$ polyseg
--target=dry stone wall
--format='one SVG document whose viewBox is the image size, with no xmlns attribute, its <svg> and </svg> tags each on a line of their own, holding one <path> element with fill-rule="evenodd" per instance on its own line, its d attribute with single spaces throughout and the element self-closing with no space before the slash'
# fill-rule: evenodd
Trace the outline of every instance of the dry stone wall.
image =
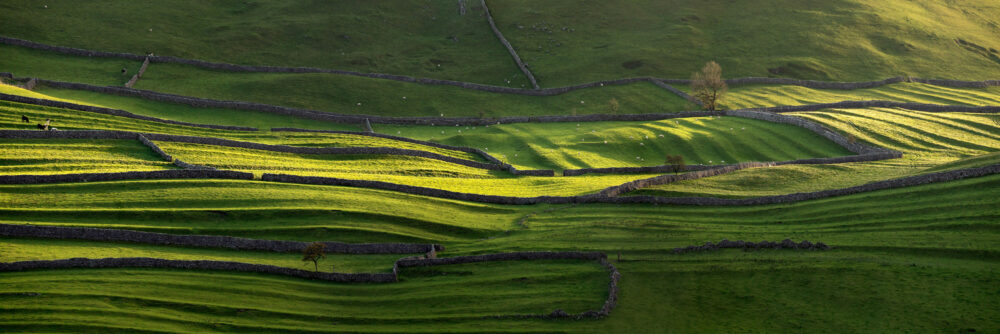
<svg viewBox="0 0 1000 334">
<path fill-rule="evenodd" d="M 498 93 L 543 96 L 556 95 L 578 89 L 610 85 L 617 85 L 638 82 L 650 82 L 659 81 L 670 84 L 690 84 L 691 80 L 648 77 L 629 78 L 599 81 L 565 87 L 542 89 L 522 89 L 487 85 L 449 80 L 443 80 L 377 73 L 370 73 L 306 67 L 248 66 L 164 56 L 146 56 L 127 53 L 106 52 L 48 45 L 20 39 L 0 36 L 0 43 L 78 56 L 93 57 L 119 58 L 139 61 L 147 59 L 151 62 L 174 63 L 195 66 L 215 70 L 239 72 L 290 73 L 325 73 L 347 75 L 432 85 L 447 85 L 483 91 Z M 770 84 L 795 85 L 818 89 L 836 89 L 845 90 L 871 88 L 901 82 L 918 82 L 946 87 L 965 88 L 977 88 L 1000 86 L 1000 80 L 970 81 L 935 79 L 927 79 L 908 77 L 896 77 L 878 81 L 860 82 L 832 82 L 778 78 L 749 77 L 743 78 L 726 79 L 727 84 L 734 86 L 752 84 Z M 500 32 L 496 29 L 495 34 Z"/>
<path fill-rule="evenodd" d="M 228 126 L 201 124 L 192 123 L 169 120 L 135 114 L 122 110 L 91 106 L 51 100 L 26 97 L 0 93 L 0 100 L 50 107 L 84 111 L 143 120 L 176 125 L 225 130 L 242 131 L 258 131 L 258 129 L 250 127 Z"/>
<path fill-rule="evenodd" d="M 300 252 L 310 243 L 295 241 L 268 240 L 206 235 L 181 235 L 114 229 L 7 224 L 0 224 L 0 236 L 61 239 L 70 239 L 112 242 L 127 242 L 171 246 L 198 247 L 275 252 Z M 444 250 L 443 246 L 436 244 L 382 243 L 353 244 L 336 242 L 324 242 L 326 253 L 345 254 L 415 254 Z"/>
<path fill-rule="evenodd" d="M 797 250 L 828 250 L 832 248 L 821 242 L 815 243 L 805 240 L 797 244 L 788 238 L 780 242 L 770 242 L 768 241 L 752 242 L 740 240 L 734 241 L 724 239 L 718 243 L 708 242 L 702 245 L 693 245 L 681 248 L 673 248 L 673 254 L 680 254 L 703 251 L 712 251 L 722 249 L 742 249 L 747 251 L 751 250 L 772 249 L 778 250 L 782 249 Z"/>
<path fill-rule="evenodd" d="M 89 173 L 44 175 L 0 175 L 0 184 L 33 184 L 56 183 L 85 182 L 95 182 L 144 179 L 226 179 L 253 180 L 253 174 L 231 171 L 207 170 L 164 170 L 158 171 L 103 173 Z"/>
<path fill-rule="evenodd" d="M 162 157 L 165 161 L 172 162 L 174 161 L 173 157 L 166 153 L 157 145 L 151 141 L 141 134 L 138 134 L 138 139 L 145 145 L 149 147 L 156 153 Z"/>
<path fill-rule="evenodd" d="M 534 89 L 540 89 L 540 88 L 534 76 L 518 55 L 514 48 L 504 36 L 497 27 L 485 0 L 481 0 L 481 4 L 485 12 L 485 15 L 490 26 L 494 34 L 505 47 L 508 51 L 521 71 L 525 74 Z"/>
<path fill-rule="evenodd" d="M 105 258 L 99 259 L 75 258 L 62 260 L 28 261 L 0 263 L 0 272 L 6 272 L 45 269 L 96 268 L 158 268 L 233 271 L 282 275 L 294 277 L 350 283 L 387 283 L 396 282 L 396 276 L 390 273 L 333 273 L 317 272 L 267 265 L 222 261 L 200 260 L 173 260 L 139 257 L 130 258 Z"/>
</svg>

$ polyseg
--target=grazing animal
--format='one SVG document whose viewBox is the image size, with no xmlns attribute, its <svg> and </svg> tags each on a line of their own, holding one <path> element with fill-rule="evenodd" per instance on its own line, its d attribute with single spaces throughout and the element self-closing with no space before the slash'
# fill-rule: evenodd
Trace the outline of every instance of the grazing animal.
<svg viewBox="0 0 1000 334">
<path fill-rule="evenodd" d="M 42 124 L 36 124 L 37 128 L 41 130 L 45 130 L 46 127 Z"/>
<path fill-rule="evenodd" d="M 28 117 L 23 115 L 22 115 L 21 119 L 23 123 L 30 123 L 30 121 Z"/>
<path fill-rule="evenodd" d="M 126 75 L 127 73 L 127 68 L 123 67 L 121 71 L 122 75 Z"/>
</svg>

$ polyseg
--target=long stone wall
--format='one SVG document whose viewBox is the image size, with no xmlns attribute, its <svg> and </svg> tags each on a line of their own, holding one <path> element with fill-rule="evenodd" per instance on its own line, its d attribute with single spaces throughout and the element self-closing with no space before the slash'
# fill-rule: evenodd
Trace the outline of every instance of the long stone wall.
<svg viewBox="0 0 1000 334">
<path fill-rule="evenodd" d="M 828 250 L 832 248 L 822 242 L 814 243 L 805 240 L 797 244 L 788 238 L 780 242 L 770 242 L 768 241 L 752 242 L 740 240 L 734 241 L 724 239 L 718 243 L 708 242 L 702 245 L 693 245 L 685 247 L 672 249 L 674 254 L 681 254 L 693 252 L 708 251 L 712 251 L 722 249 L 737 249 L 750 250 L 773 249 L 778 250 L 782 249 L 797 250 Z"/>
<path fill-rule="evenodd" d="M 269 240 L 207 235 L 182 235 L 114 229 L 8 224 L 0 224 L 0 236 L 37 238 L 70 239 L 110 242 L 125 242 L 172 246 L 216 248 L 276 252 L 300 252 L 311 243 L 295 241 Z M 324 241 L 326 253 L 345 254 L 411 254 L 426 253 L 430 251 L 443 251 L 444 247 L 438 244 L 381 243 L 354 244 Z"/>
<path fill-rule="evenodd" d="M 0 36 L 0 43 L 78 56 L 93 57 L 119 58 L 139 61 L 147 59 L 153 62 L 184 64 L 213 70 L 241 72 L 288 73 L 328 73 L 433 85 L 447 85 L 476 90 L 498 93 L 543 96 L 556 95 L 579 89 L 609 85 L 618 85 L 636 82 L 650 82 L 659 81 L 670 84 L 688 85 L 691 81 L 687 79 L 674 79 L 650 77 L 641 77 L 599 81 L 563 87 L 542 89 L 525 89 L 496 86 L 449 80 L 443 80 L 377 73 L 366 73 L 351 71 L 304 67 L 248 66 L 164 56 L 146 56 L 127 53 L 106 52 L 48 45 L 20 39 Z M 782 78 L 749 77 L 726 79 L 727 84 L 733 86 L 755 84 L 795 85 L 817 89 L 832 89 L 845 90 L 871 88 L 902 82 L 916 82 L 947 87 L 962 88 L 977 88 L 1000 86 L 1000 80 L 969 81 L 938 79 L 928 79 L 909 77 L 895 77 L 878 81 L 858 82 L 831 82 Z"/>
<path fill-rule="evenodd" d="M 17 95 L 4 94 L 0 93 L 0 100 L 51 107 L 91 112 L 109 115 L 143 120 L 169 124 L 224 130 L 243 131 L 258 131 L 258 128 L 247 127 L 200 124 L 162 119 L 148 116 L 138 115 L 122 110 L 91 106 L 51 100 L 26 97 Z"/>
<path fill-rule="evenodd" d="M 396 275 L 389 273 L 333 273 L 317 272 L 267 265 L 222 261 L 200 260 L 173 260 L 139 257 L 130 258 L 105 258 L 99 259 L 77 258 L 58 260 L 28 261 L 0 263 L 0 272 L 6 272 L 45 269 L 96 268 L 155 268 L 212 270 L 246 272 L 282 275 L 301 278 L 350 283 L 387 283 L 396 282 Z"/>
<path fill-rule="evenodd" d="M 127 172 L 109 173 L 89 173 L 46 175 L 0 175 L 0 184 L 33 184 L 56 183 L 87 182 L 95 182 L 144 179 L 225 179 L 252 180 L 254 174 L 231 171 L 209 170 L 163 170 L 161 171 Z"/>
<path fill-rule="evenodd" d="M 701 116 L 721 115 L 721 112 L 705 112 L 697 111 L 670 113 L 610 115 L 606 114 L 598 114 L 571 116 L 520 116 L 496 118 L 461 117 L 391 117 L 357 114 L 340 114 L 304 109 L 284 107 L 250 102 L 217 100 L 184 96 L 113 86 L 101 86 L 39 79 L 39 83 L 55 88 L 83 90 L 116 95 L 141 98 L 155 101 L 182 104 L 202 108 L 221 108 L 264 112 L 346 124 L 363 124 L 367 120 L 371 123 L 408 125 L 462 125 L 483 126 L 487 125 L 538 122 L 586 122 L 609 121 L 644 121 Z"/>
<path fill-rule="evenodd" d="M 485 15 L 490 26 L 494 34 L 508 51 L 519 68 L 529 81 L 534 89 L 541 89 L 535 78 L 527 66 L 521 59 L 514 48 L 503 35 L 496 25 L 494 20 L 488 7 L 485 0 L 481 0 L 481 4 L 485 12 Z"/>
</svg>

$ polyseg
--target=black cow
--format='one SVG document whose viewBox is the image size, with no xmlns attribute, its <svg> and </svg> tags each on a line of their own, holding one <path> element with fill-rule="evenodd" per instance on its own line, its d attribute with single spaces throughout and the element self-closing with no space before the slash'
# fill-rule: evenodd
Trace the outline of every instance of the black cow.
<svg viewBox="0 0 1000 334">
<path fill-rule="evenodd" d="M 46 126 L 42 124 L 37 124 L 37 128 L 41 130 L 46 130 Z"/>
<path fill-rule="evenodd" d="M 28 117 L 23 115 L 22 114 L 22 118 L 21 119 L 23 123 L 30 123 L 30 121 Z"/>
</svg>

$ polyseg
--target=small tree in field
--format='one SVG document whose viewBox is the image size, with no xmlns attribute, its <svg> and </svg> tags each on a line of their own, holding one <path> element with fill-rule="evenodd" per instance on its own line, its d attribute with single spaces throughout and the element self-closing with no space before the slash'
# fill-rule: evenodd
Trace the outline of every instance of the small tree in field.
<svg viewBox="0 0 1000 334">
<path fill-rule="evenodd" d="M 310 261 L 314 262 L 314 270 L 318 272 L 318 260 L 325 258 L 325 244 L 320 242 L 313 242 L 306 247 L 303 251 L 303 257 L 302 262 Z"/>
<path fill-rule="evenodd" d="M 675 174 L 675 175 L 684 170 L 686 166 L 686 164 L 682 155 L 666 155 L 666 164 L 670 166 L 670 168 Z"/>
<path fill-rule="evenodd" d="M 715 61 L 709 61 L 700 72 L 695 72 L 692 76 L 692 96 L 702 102 L 706 110 L 716 110 L 720 101 L 728 89 L 727 85 L 722 78 L 722 71 L 720 66 Z"/>
</svg>

